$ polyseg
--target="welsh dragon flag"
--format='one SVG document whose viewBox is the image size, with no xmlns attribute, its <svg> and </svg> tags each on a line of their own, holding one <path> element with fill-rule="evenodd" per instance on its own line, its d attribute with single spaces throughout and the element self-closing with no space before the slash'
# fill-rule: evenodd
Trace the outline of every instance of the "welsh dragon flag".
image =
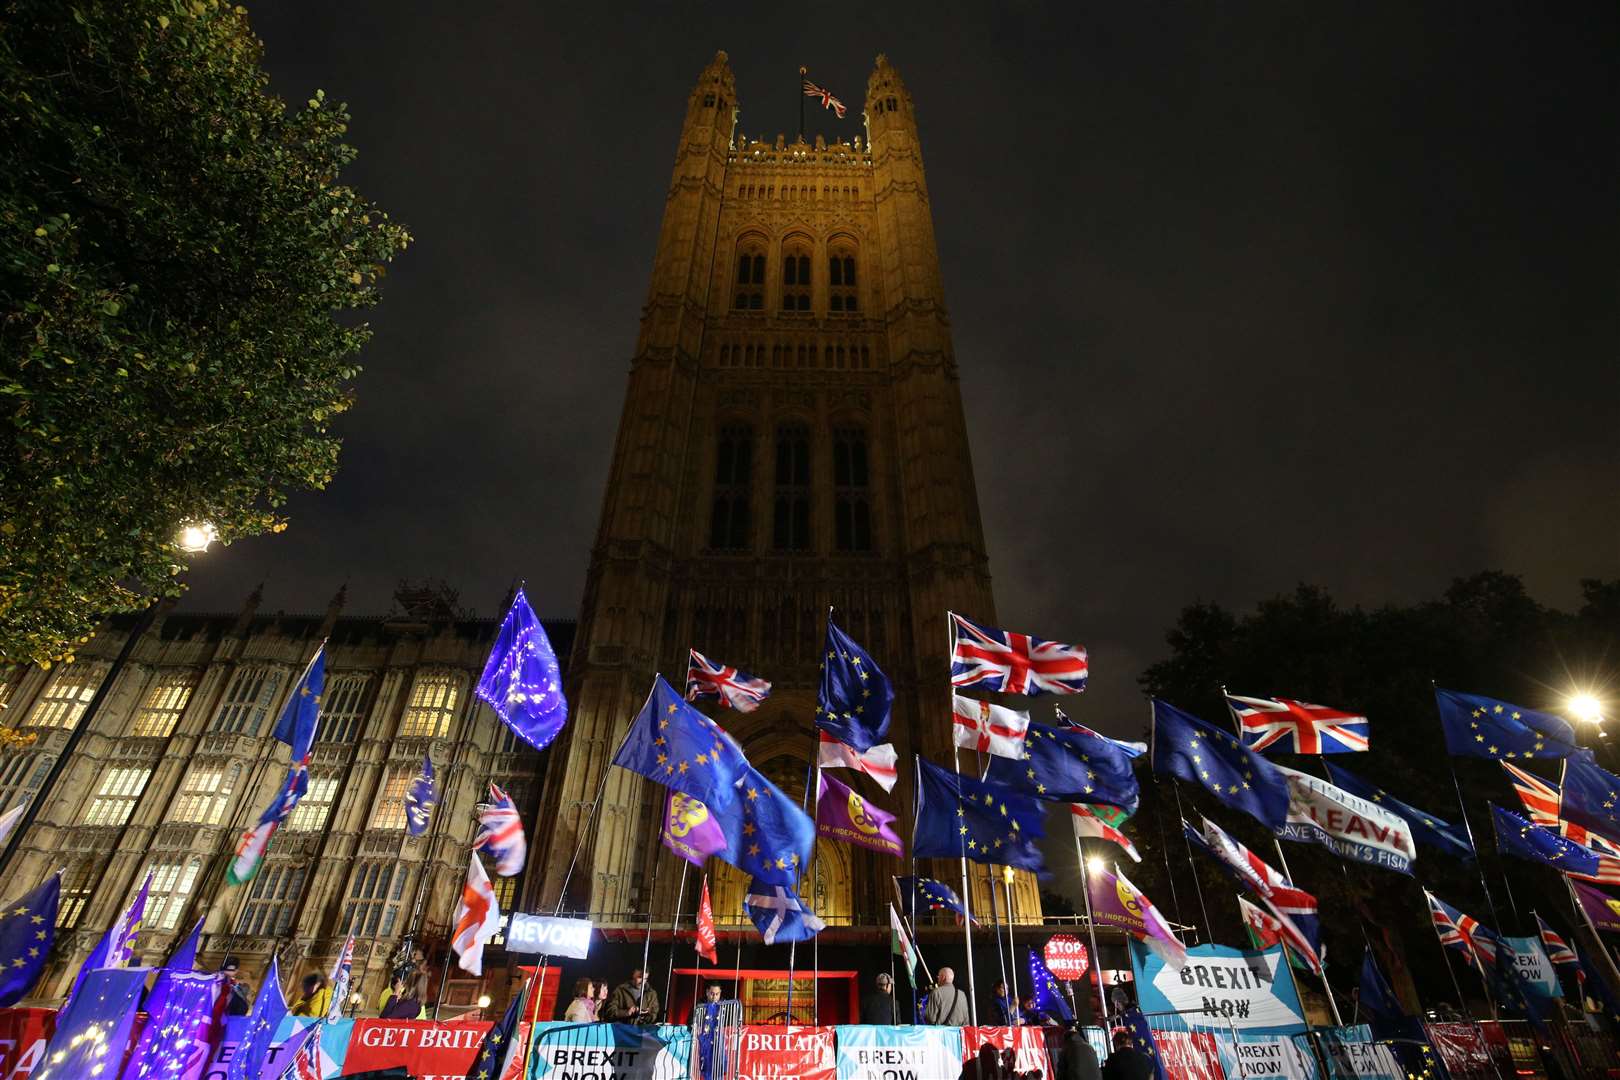
<svg viewBox="0 0 1620 1080">
<path fill-rule="evenodd" d="M 891 946 L 893 954 L 899 957 L 912 987 L 916 990 L 915 970 L 918 958 L 914 947 L 892 903 L 889 905 L 891 925 Z"/>
</svg>

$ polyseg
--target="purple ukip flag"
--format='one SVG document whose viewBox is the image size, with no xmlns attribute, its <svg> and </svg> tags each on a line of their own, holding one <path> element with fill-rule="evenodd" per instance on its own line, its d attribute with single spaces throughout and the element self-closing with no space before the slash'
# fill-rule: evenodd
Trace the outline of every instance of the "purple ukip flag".
<svg viewBox="0 0 1620 1080">
<path fill-rule="evenodd" d="M 670 789 L 662 832 L 662 843 L 674 853 L 700 869 L 709 855 L 723 851 L 728 847 L 723 829 L 704 803 L 697 799 Z"/>
<path fill-rule="evenodd" d="M 1600 889 L 1566 878 L 1567 882 L 1573 895 L 1578 901 L 1586 916 L 1597 930 L 1611 932 L 1620 931 L 1620 901 Z"/>
<path fill-rule="evenodd" d="M 896 816 L 870 804 L 858 793 L 840 781 L 821 773 L 816 808 L 816 825 L 818 835 L 855 844 L 886 854 L 903 858 L 903 844 L 892 828 Z"/>
</svg>

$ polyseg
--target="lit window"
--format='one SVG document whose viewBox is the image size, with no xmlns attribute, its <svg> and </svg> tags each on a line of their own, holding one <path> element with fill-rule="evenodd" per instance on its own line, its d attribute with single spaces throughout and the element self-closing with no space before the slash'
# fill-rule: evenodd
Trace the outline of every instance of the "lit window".
<svg viewBox="0 0 1620 1080">
<path fill-rule="evenodd" d="M 6 809 L 25 800 L 30 794 L 39 790 L 54 763 L 55 758 L 38 752 L 20 751 L 0 757 L 0 809 Z"/>
<path fill-rule="evenodd" d="M 256 736 L 273 704 L 282 676 L 280 670 L 258 665 L 239 667 L 231 679 L 214 722 L 214 731 Z"/>
<path fill-rule="evenodd" d="M 810 548 L 810 486 L 809 433 L 801 426 L 785 426 L 777 430 L 776 444 L 775 496 L 773 510 L 773 547 L 778 550 L 801 551 Z"/>
<path fill-rule="evenodd" d="M 808 248 L 802 245 L 793 245 L 785 250 L 783 260 L 781 310 L 785 312 L 809 312 L 811 304 L 811 261 Z"/>
<path fill-rule="evenodd" d="M 158 930 L 171 931 L 176 928 L 202 867 L 202 858 L 193 858 L 187 862 L 171 861 L 154 863 L 150 868 L 151 884 L 146 905 L 143 926 Z"/>
<path fill-rule="evenodd" d="M 237 934 L 272 937 L 281 937 L 288 930 L 303 889 L 306 873 L 305 867 L 281 863 L 271 863 L 262 869 L 254 880 L 251 893 L 237 925 Z"/>
<path fill-rule="evenodd" d="M 121 826 L 126 823 L 139 800 L 152 773 L 152 768 L 112 768 L 105 773 L 97 791 L 87 808 L 81 824 L 88 826 Z"/>
<path fill-rule="evenodd" d="M 71 664 L 63 666 L 37 700 L 26 722 L 26 726 L 46 728 L 72 728 L 76 726 L 105 675 L 105 669 L 100 665 Z"/>
<path fill-rule="evenodd" d="M 59 929 L 69 930 L 77 928 L 87 905 L 102 874 L 102 868 L 95 860 L 85 859 L 70 865 L 62 875 L 56 924 Z"/>
<path fill-rule="evenodd" d="M 867 439 L 862 429 L 841 429 L 833 433 L 833 463 L 835 510 L 835 542 L 838 550 L 849 552 L 868 552 L 872 550 L 872 539 Z"/>
<path fill-rule="evenodd" d="M 240 777 L 241 766 L 218 763 L 200 763 L 192 766 L 186 775 L 169 817 L 173 822 L 218 825 L 222 823 L 234 789 Z"/>
<path fill-rule="evenodd" d="M 344 931 L 359 936 L 389 937 L 394 929 L 409 875 L 406 867 L 390 863 L 360 863 L 356 868 L 344 915 Z"/>
<path fill-rule="evenodd" d="M 738 310 L 760 310 L 763 306 L 766 262 L 762 246 L 756 241 L 751 241 L 740 250 L 737 259 L 736 288 L 734 308 Z"/>
<path fill-rule="evenodd" d="M 316 832 L 324 828 L 336 799 L 338 777 L 335 772 L 311 770 L 308 790 L 290 815 L 285 826 L 290 832 Z"/>
<path fill-rule="evenodd" d="M 503 913 L 511 913 L 514 909 L 516 891 L 519 877 L 515 875 L 511 877 L 501 877 L 495 874 L 493 868 L 486 863 L 486 871 L 489 875 L 499 910 Z"/>
<path fill-rule="evenodd" d="M 370 677 L 364 674 L 347 674 L 329 678 L 326 684 L 317 731 L 317 740 L 325 742 L 351 742 L 356 739 L 363 726 L 365 716 L 363 704 Z"/>
<path fill-rule="evenodd" d="M 129 734 L 136 737 L 166 738 L 172 734 L 191 697 L 195 684 L 195 674 L 190 671 L 168 671 L 155 674 L 147 688 L 141 704 L 131 722 Z"/>
<path fill-rule="evenodd" d="M 855 313 L 859 308 L 856 278 L 856 261 L 851 251 L 835 251 L 829 258 L 829 307 L 832 312 Z"/>
<path fill-rule="evenodd" d="M 419 774 L 420 768 L 415 765 L 391 765 L 386 774 L 382 789 L 377 798 L 368 827 L 372 830 L 403 830 L 406 825 L 404 797 L 412 780 Z"/>
<path fill-rule="evenodd" d="M 458 674 L 446 672 L 426 672 L 418 675 L 413 686 L 411 696 L 402 721 L 399 733 L 400 738 L 421 737 L 443 738 L 449 735 L 453 716 L 459 701 L 462 679 Z"/>
<path fill-rule="evenodd" d="M 720 429 L 717 439 L 714 494 L 711 517 L 710 548 L 724 550 L 740 550 L 748 547 L 750 516 L 750 496 L 753 432 L 747 425 L 730 425 Z"/>
</svg>

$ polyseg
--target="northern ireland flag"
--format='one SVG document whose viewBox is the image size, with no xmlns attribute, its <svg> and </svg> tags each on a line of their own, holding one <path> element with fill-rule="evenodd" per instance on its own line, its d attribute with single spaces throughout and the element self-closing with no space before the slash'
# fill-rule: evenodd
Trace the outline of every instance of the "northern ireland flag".
<svg viewBox="0 0 1620 1080">
<path fill-rule="evenodd" d="M 863 753 L 844 743 L 826 731 L 819 731 L 818 765 L 822 768 L 853 768 L 868 775 L 887 792 L 891 792 L 897 780 L 897 752 L 891 743 L 876 744 Z"/>
<path fill-rule="evenodd" d="M 954 744 L 959 747 L 1006 758 L 1022 759 L 1030 720 L 1029 714 L 952 693 Z"/>
</svg>

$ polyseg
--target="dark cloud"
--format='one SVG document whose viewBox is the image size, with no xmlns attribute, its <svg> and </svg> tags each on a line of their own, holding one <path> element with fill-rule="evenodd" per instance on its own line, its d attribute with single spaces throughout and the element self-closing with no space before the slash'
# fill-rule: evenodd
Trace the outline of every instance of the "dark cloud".
<svg viewBox="0 0 1620 1080">
<path fill-rule="evenodd" d="M 1578 576 L 1620 575 L 1616 246 L 1616 10 L 1611 6 L 1499 9 L 1446 5 L 1022 5 L 965 9 L 657 8 L 286 3 L 253 11 L 276 90 L 299 102 L 318 86 L 353 107 L 354 184 L 413 227 L 418 241 L 393 271 L 350 419 L 342 471 L 327 493 L 295 501 L 287 534 L 239 544 L 196 567 L 191 607 L 230 608 L 262 577 L 268 609 L 317 609 L 346 578 L 357 610 L 384 608 L 395 577 L 437 575 L 460 585 L 466 602 L 489 613 L 517 575 L 547 614 L 575 613 L 687 90 L 716 47 L 730 51 L 747 134 L 792 131 L 799 63 L 855 107 L 849 122 L 813 112 L 811 130 L 852 134 L 874 54 L 887 51 L 916 97 L 1000 611 L 1007 624 L 1092 646 L 1097 679 L 1084 718 L 1109 727 L 1136 724 L 1134 681 L 1182 604 L 1199 597 L 1241 604 L 1309 579 L 1359 603 L 1432 595 L 1452 575 L 1491 565 L 1522 572 L 1546 602 L 1571 603 Z"/>
</svg>

